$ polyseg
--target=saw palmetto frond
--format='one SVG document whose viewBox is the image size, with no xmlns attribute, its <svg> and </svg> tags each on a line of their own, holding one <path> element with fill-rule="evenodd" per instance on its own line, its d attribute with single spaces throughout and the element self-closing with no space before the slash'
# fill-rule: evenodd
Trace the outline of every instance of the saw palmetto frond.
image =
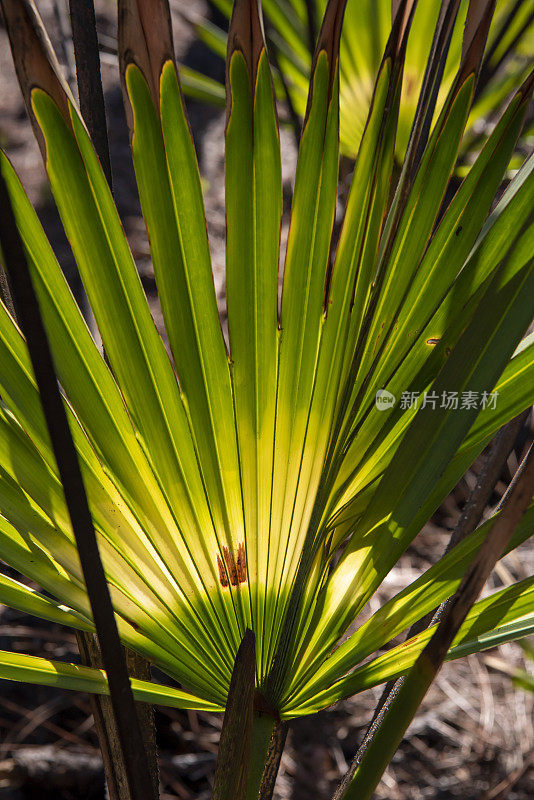
<svg viewBox="0 0 534 800">
<path fill-rule="evenodd" d="M 432 630 L 370 661 L 368 657 L 455 592 L 492 520 L 374 614 L 336 649 L 347 630 L 426 521 L 501 425 L 528 407 L 534 399 L 534 340 L 524 336 L 532 317 L 534 289 L 534 158 L 525 161 L 495 208 L 491 207 L 523 125 L 533 77 L 516 86 L 516 92 L 451 201 L 446 191 L 472 110 L 493 4 L 470 3 L 459 70 L 445 82 L 436 118 L 424 136 L 425 114 L 416 119 L 412 149 L 393 198 L 391 190 L 403 106 L 413 2 L 400 2 L 387 40 L 358 144 L 353 176 L 336 248 L 333 244 L 338 189 L 339 109 L 347 47 L 339 44 L 344 3 L 329 0 L 314 56 L 295 179 L 280 309 L 278 303 L 282 187 L 276 101 L 256 1 L 236 0 L 227 52 L 226 182 L 228 347 L 221 329 L 213 282 L 200 176 L 174 57 L 167 3 L 124 0 L 119 3 L 120 62 L 135 170 L 171 356 L 157 333 L 114 202 L 85 125 L 47 44 L 31 1 L 3 2 L 23 92 L 44 154 L 51 187 L 101 335 L 106 360 L 92 339 L 34 211 L 5 154 L 0 160 L 56 364 L 122 641 L 182 684 L 187 692 L 139 682 L 133 686 L 138 698 L 190 708 L 224 709 L 236 653 L 247 627 L 256 633 L 256 690 L 281 719 L 308 713 L 409 670 Z M 0 316 L 0 558 L 40 586 L 46 595 L 7 578 L 0 579 L 0 602 L 86 631 L 94 628 L 67 510 L 23 335 L 4 304 Z M 533 628 L 531 578 L 476 603 L 451 646 L 450 658 L 524 634 Z M 105 693 L 105 678 L 101 672 L 1 653 L 0 676 Z M 529 507 L 510 546 L 515 547 L 534 533 L 533 506 Z M 21 48 L 20 8 L 29 9 Z"/>
</svg>

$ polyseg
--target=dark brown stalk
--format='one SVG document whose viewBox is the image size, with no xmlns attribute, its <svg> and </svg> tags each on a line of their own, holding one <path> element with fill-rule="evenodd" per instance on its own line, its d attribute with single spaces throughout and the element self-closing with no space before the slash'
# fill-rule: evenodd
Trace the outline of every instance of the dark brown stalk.
<svg viewBox="0 0 534 800">
<path fill-rule="evenodd" d="M 110 188 L 112 184 L 111 168 L 104 99 L 101 77 L 100 62 L 95 13 L 93 0 L 69 0 L 70 13 L 80 108 L 82 116 L 86 124 Z"/>
<path fill-rule="evenodd" d="M 20 326 L 25 336 L 59 473 L 63 488 L 102 654 L 102 658 L 107 674 L 111 698 L 126 767 L 131 800 L 147 800 L 154 797 L 124 654 L 120 641 L 108 586 L 100 557 L 95 532 L 76 451 L 55 373 L 52 356 L 34 288 L 5 182 L 0 174 L 0 241 L 12 295 Z"/>
<path fill-rule="evenodd" d="M 129 800 L 130 797 L 126 771 L 112 705 L 109 696 L 90 695 L 91 708 L 102 757 L 109 800 Z M 159 774 L 153 709 L 151 704 L 136 702 L 136 709 L 147 758 L 155 798 L 159 793 Z M 97 668 L 102 668 L 102 659 L 96 636 L 77 630 L 76 635 L 82 663 Z M 129 676 L 150 682 L 151 678 L 150 664 L 146 659 L 131 650 L 124 648 Z"/>
<path fill-rule="evenodd" d="M 255 637 L 253 632 L 247 628 L 238 650 L 231 679 L 221 735 L 214 781 L 212 800 L 245 800 L 246 796 L 254 710 L 255 672 Z"/>
<path fill-rule="evenodd" d="M 447 0 L 442 3 L 432 42 L 408 145 L 405 160 L 404 171 L 407 176 L 407 192 L 410 184 L 413 179 L 425 148 L 428 138 L 447 57 L 458 10 L 459 4 L 458 0 Z"/>
</svg>

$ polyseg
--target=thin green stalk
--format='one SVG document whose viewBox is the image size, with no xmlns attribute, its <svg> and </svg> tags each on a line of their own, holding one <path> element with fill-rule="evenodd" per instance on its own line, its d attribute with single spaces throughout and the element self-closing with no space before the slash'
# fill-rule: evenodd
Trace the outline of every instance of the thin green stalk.
<svg viewBox="0 0 534 800">
<path fill-rule="evenodd" d="M 253 718 L 251 743 L 246 800 L 258 800 L 260 793 L 263 777 L 268 758 L 271 741 L 276 721 L 274 717 L 270 715 L 255 713 Z"/>
<path fill-rule="evenodd" d="M 276 721 L 274 725 L 272 734 L 267 754 L 267 759 L 263 773 L 258 800 L 272 800 L 275 785 L 289 727 L 288 722 Z"/>
</svg>

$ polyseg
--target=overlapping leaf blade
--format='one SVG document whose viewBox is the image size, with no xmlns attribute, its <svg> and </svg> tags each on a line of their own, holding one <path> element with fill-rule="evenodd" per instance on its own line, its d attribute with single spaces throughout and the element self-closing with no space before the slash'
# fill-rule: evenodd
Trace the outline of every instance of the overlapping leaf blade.
<svg viewBox="0 0 534 800">
<path fill-rule="evenodd" d="M 375 408 L 374 397 L 377 388 L 385 388 L 400 401 L 403 395 L 421 397 L 435 373 L 444 362 L 470 316 L 474 315 L 476 306 L 468 307 L 468 303 L 497 264 L 496 255 L 511 244 L 513 232 L 519 230 L 524 211 L 529 207 L 531 186 L 529 177 L 532 165 L 529 161 L 510 187 L 466 262 L 462 266 L 461 247 L 451 253 L 452 245 L 447 246 L 436 260 L 436 252 L 444 241 L 453 242 L 464 232 L 467 236 L 467 250 L 471 247 L 476 230 L 472 231 L 470 239 L 464 229 L 464 216 L 478 216 L 481 199 L 478 192 L 471 194 L 478 181 L 488 180 L 495 167 L 497 176 L 514 140 L 532 87 L 526 84 L 511 106 L 499 129 L 495 130 L 477 164 L 485 169 L 481 178 L 476 167 L 459 191 L 436 232 L 414 279 L 414 286 L 428 286 L 426 293 L 411 292 L 394 327 L 379 368 L 357 410 L 360 420 L 355 426 L 343 465 L 337 477 L 336 493 L 345 484 L 342 494 L 338 495 L 337 508 L 343 505 L 358 486 L 348 477 L 352 474 L 357 483 L 371 468 L 371 476 L 379 474 L 382 451 L 390 459 L 395 451 L 395 446 L 414 412 L 414 408 L 403 407 L 399 401 L 394 409 L 384 412 Z M 502 160 L 500 167 L 492 157 L 496 144 Z M 447 280 L 451 281 L 444 295 L 440 295 L 439 285 Z M 368 469 L 363 465 L 369 452 Z M 388 362 L 392 371 L 386 379 Z M 462 207 L 467 197 L 468 203 L 464 213 Z M 511 137 L 506 136 L 511 122 Z M 439 270 L 434 281 L 434 266 Z M 483 213 L 479 218 L 479 226 L 484 217 Z M 515 196 L 515 188 L 522 190 Z M 505 135 L 501 142 L 501 130 Z"/>
<path fill-rule="evenodd" d="M 105 674 L 102 670 L 15 653 L 0 651 L 0 678 L 59 687 L 63 689 L 88 692 L 105 695 L 109 693 Z M 183 709 L 191 709 L 215 712 L 223 710 L 221 706 L 177 689 L 133 678 L 131 680 L 134 696 L 138 701 L 151 703 Z"/>
<path fill-rule="evenodd" d="M 339 431 L 336 413 L 341 403 L 350 358 L 354 319 L 362 302 L 366 295 L 365 283 L 369 276 L 378 247 L 380 229 L 385 212 L 392 166 L 394 137 L 405 44 L 405 32 L 411 16 L 411 3 L 405 3 L 393 31 L 384 59 L 367 128 L 356 164 L 344 223 L 331 277 L 324 288 L 323 313 L 309 418 L 314 437 L 306 442 L 306 459 L 314 466 L 308 485 L 307 504 L 310 510 L 304 520 L 306 527 L 301 534 L 306 557 L 315 557 L 318 545 L 318 525 L 328 494 L 332 445 Z M 320 584 L 321 567 L 317 561 L 309 581 L 311 588 L 301 613 L 301 625 L 305 624 L 307 612 L 314 604 L 314 595 Z M 300 637 L 291 636 L 291 653 L 297 649 Z"/>
<path fill-rule="evenodd" d="M 301 687 L 290 702 L 295 707 L 310 701 L 321 691 L 325 691 L 343 675 L 393 639 L 415 622 L 436 608 L 456 591 L 466 568 L 483 541 L 493 520 L 487 520 L 480 528 L 439 560 L 416 580 L 384 604 L 326 659 L 317 671 L 308 671 L 308 680 L 302 680 Z M 534 509 L 532 505 L 515 533 L 506 552 L 511 551 L 524 542 L 534 533 Z"/>
<path fill-rule="evenodd" d="M 172 36 L 168 25 L 161 32 L 163 41 L 167 41 L 159 62 L 153 57 L 148 66 L 143 49 L 147 26 L 146 14 L 141 3 L 134 21 L 141 30 L 139 43 L 125 30 L 121 36 L 121 65 L 132 115 L 132 150 L 142 206 L 148 230 L 152 256 L 165 323 L 179 378 L 182 396 L 193 439 L 205 489 L 211 521 L 203 524 L 207 566 L 214 579 L 218 600 L 232 629 L 234 648 L 239 642 L 238 627 L 249 623 L 248 596 L 232 586 L 231 566 L 244 542 L 243 511 L 230 370 L 217 311 L 198 166 L 172 55 Z M 221 592 L 219 571 L 230 588 L 229 592 Z"/>
<path fill-rule="evenodd" d="M 501 642 L 526 635 L 532 630 L 532 619 L 533 579 L 529 578 L 493 594 L 475 604 L 453 643 L 448 660 L 490 647 Z M 299 707 L 298 714 L 310 713 L 343 698 L 398 677 L 406 673 L 414 663 L 435 631 L 433 626 L 395 648 L 356 669 L 352 673 L 321 693 L 316 694 L 313 701 Z"/>
<path fill-rule="evenodd" d="M 273 468 L 279 335 L 277 310 L 278 300 L 279 247 L 282 205 L 282 185 L 279 138 L 270 73 L 256 4 L 251 2 L 249 14 L 237 2 L 230 30 L 230 43 L 227 67 L 228 101 L 226 135 L 226 201 L 227 243 L 226 262 L 228 319 L 245 525 L 245 550 L 255 630 L 263 632 L 269 608 L 276 601 L 268 592 L 269 551 L 271 540 L 269 534 L 273 490 Z M 264 640 L 261 636 L 256 651 L 258 674 L 263 675 L 265 668 L 263 648 Z"/>
<path fill-rule="evenodd" d="M 365 603 L 427 518 L 418 511 L 476 418 L 477 409 L 455 415 L 450 409 L 427 407 L 419 411 L 402 441 L 394 459 L 382 477 L 360 524 L 360 533 L 351 540 L 338 565 L 329 578 L 319 610 L 311 625 L 313 632 L 306 649 L 319 659 L 318 642 L 336 639 Z M 452 385 L 460 392 L 468 383 L 477 393 L 491 390 L 530 320 L 531 310 L 530 293 L 534 285 L 534 263 L 528 252 L 531 233 L 528 229 L 518 242 L 514 251 L 490 284 L 482 300 L 496 310 L 491 332 L 486 328 L 487 322 L 481 314 L 472 319 L 432 386 L 438 397 Z M 308 660 L 303 654 L 300 658 L 301 670 Z"/>
<path fill-rule="evenodd" d="M 306 118 L 301 139 L 297 164 L 283 282 L 279 366 L 276 406 L 276 423 L 273 485 L 280 488 L 273 495 L 269 535 L 271 548 L 267 579 L 273 588 L 276 599 L 274 612 L 265 633 L 271 660 L 288 600 L 288 588 L 293 581 L 313 508 L 313 491 L 309 490 L 311 480 L 317 486 L 320 457 L 315 451 L 316 437 L 321 420 L 312 411 L 312 402 L 317 378 L 317 367 L 324 321 L 324 301 L 332 231 L 336 204 L 338 173 L 338 44 L 344 1 L 333 0 L 329 3 L 316 53 Z"/>
</svg>

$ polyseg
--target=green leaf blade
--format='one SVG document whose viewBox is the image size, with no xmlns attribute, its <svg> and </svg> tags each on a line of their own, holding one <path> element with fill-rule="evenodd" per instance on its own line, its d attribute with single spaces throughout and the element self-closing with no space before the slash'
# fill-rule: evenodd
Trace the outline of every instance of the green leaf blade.
<svg viewBox="0 0 534 800">
<path fill-rule="evenodd" d="M 282 208 L 282 185 L 279 138 L 269 67 L 263 46 L 258 60 L 255 82 L 245 55 L 237 48 L 229 57 L 228 75 L 230 104 L 226 135 L 227 303 L 234 392 L 245 522 L 245 544 L 255 629 L 263 630 L 267 602 L 267 580 L 270 540 L 269 536 L 273 472 L 273 451 L 278 358 L 278 323 L 277 308 L 280 228 Z M 265 674 L 263 639 L 259 639 L 256 654 L 259 675 Z"/>
</svg>

